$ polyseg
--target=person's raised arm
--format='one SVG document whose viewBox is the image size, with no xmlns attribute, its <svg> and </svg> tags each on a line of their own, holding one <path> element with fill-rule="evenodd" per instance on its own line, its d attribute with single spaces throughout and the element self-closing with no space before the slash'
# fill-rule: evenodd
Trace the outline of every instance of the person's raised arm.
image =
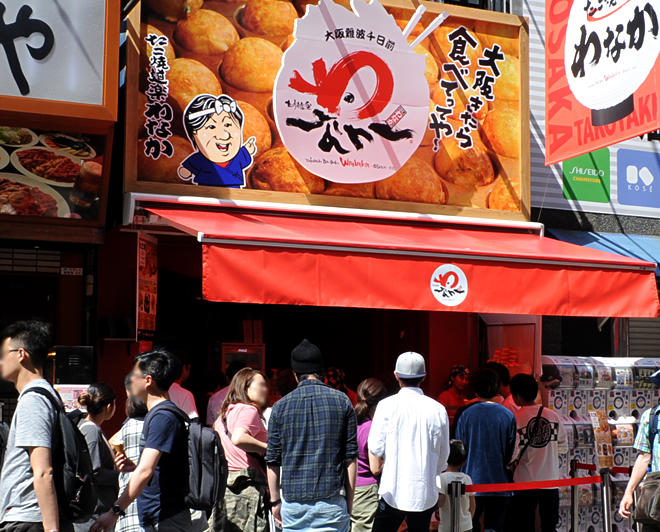
<svg viewBox="0 0 660 532">
<path fill-rule="evenodd" d="M 53 469 L 51 457 L 51 449 L 44 447 L 31 447 L 27 449 L 34 478 L 34 488 L 38 503 L 41 511 L 44 530 L 51 531 L 59 531 L 59 517 L 56 493 L 53 478 Z"/>
</svg>

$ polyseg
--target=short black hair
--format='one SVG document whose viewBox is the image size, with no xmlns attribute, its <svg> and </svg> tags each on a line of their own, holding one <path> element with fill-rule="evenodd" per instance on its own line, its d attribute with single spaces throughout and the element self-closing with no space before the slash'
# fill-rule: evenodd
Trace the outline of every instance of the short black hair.
<svg viewBox="0 0 660 532">
<path fill-rule="evenodd" d="M 167 392 L 171 386 L 181 373 L 181 363 L 179 359 L 167 350 L 163 348 L 156 348 L 140 354 L 135 358 L 135 363 L 143 374 L 151 376 L 160 391 Z"/>
<path fill-rule="evenodd" d="M 296 377 L 297 377 L 299 382 L 306 380 L 311 377 L 314 377 L 319 380 L 323 382 L 325 379 L 325 373 L 321 372 L 320 373 L 316 373 L 300 374 L 296 373 Z"/>
<path fill-rule="evenodd" d="M 183 350 L 176 350 L 175 352 L 174 350 L 174 354 L 179 359 L 182 365 L 182 367 L 189 366 L 192 364 L 192 358 L 188 352 Z"/>
<path fill-rule="evenodd" d="M 424 377 L 418 378 L 405 378 L 399 377 L 399 379 L 403 387 L 419 387 L 422 382 L 424 379 Z"/>
<path fill-rule="evenodd" d="M 484 368 L 491 369 L 497 373 L 503 386 L 509 386 L 511 380 L 510 373 L 507 367 L 500 363 L 493 361 L 488 361 L 484 366 Z"/>
<path fill-rule="evenodd" d="M 537 381 L 533 376 L 526 374 L 517 374 L 511 379 L 510 390 L 512 395 L 519 395 L 525 402 L 533 401 L 537 398 L 539 389 Z"/>
<path fill-rule="evenodd" d="M 473 375 L 470 382 L 477 396 L 483 399 L 491 399 L 497 395 L 501 384 L 499 376 L 494 370 L 487 368 L 476 371 Z"/>
<path fill-rule="evenodd" d="M 226 372 L 227 381 L 231 381 L 238 372 L 243 369 L 249 366 L 242 360 L 234 360 L 227 365 Z"/>
<path fill-rule="evenodd" d="M 277 374 L 276 381 L 276 388 L 280 396 L 284 397 L 297 388 L 297 384 L 293 370 L 289 369 L 284 369 Z"/>
<path fill-rule="evenodd" d="M 29 321 L 19 321 L 6 327 L 2 333 L 2 341 L 9 339 L 17 344 L 17 347 L 22 347 L 29 355 L 34 366 L 39 369 L 43 369 L 47 360 L 49 352 L 52 346 L 51 325 L 39 321 L 31 320 Z"/>
<path fill-rule="evenodd" d="M 467 460 L 468 455 L 468 451 L 466 446 L 463 441 L 456 439 L 452 439 L 450 442 L 450 451 L 448 459 L 448 465 L 456 467 L 461 467 Z"/>
<path fill-rule="evenodd" d="M 133 418 L 141 419 L 147 416 L 148 410 L 147 406 L 143 399 L 132 396 L 128 397 L 126 404 L 126 414 L 128 418 Z"/>
</svg>

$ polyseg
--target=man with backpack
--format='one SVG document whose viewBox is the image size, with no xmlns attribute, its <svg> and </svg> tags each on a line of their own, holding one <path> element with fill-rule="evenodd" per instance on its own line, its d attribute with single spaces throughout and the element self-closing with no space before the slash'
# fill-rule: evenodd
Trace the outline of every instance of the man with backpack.
<svg viewBox="0 0 660 532">
<path fill-rule="evenodd" d="M 71 524 L 60 519 L 54 476 L 52 452 L 58 412 L 54 405 L 62 406 L 58 395 L 44 378 L 43 371 L 51 344 L 50 328 L 47 324 L 35 321 L 20 321 L 3 330 L 0 348 L 0 371 L 2 378 L 13 383 L 19 392 L 18 402 L 9 432 L 5 461 L 0 482 L 0 532 L 52 532 L 72 530 Z M 51 399 L 39 393 L 30 393 L 38 389 L 52 395 Z"/>
<path fill-rule="evenodd" d="M 660 440 L 659 436 L 660 414 L 660 406 L 656 406 L 645 411 L 641 416 L 634 447 L 639 453 L 636 460 L 623 497 L 620 504 L 619 512 L 625 519 L 630 518 L 633 513 L 634 496 L 638 487 L 645 481 L 651 490 L 657 489 L 658 474 L 660 470 Z M 657 503 L 652 500 L 657 497 L 648 498 L 642 493 L 638 499 L 634 517 L 638 518 L 640 513 L 649 516 L 657 511 Z M 638 531 L 643 532 L 660 532 L 660 521 L 653 523 L 648 522 L 644 523 L 638 522 Z M 660 370 L 651 375 L 651 381 L 660 388 Z M 653 502 L 649 505 L 644 503 L 650 500 Z M 656 521 L 652 519 L 647 521 Z"/>
<path fill-rule="evenodd" d="M 149 411 L 145 419 L 141 457 L 137 465 L 128 462 L 125 457 L 119 456 L 116 461 L 120 471 L 133 473 L 127 486 L 111 510 L 99 518 L 91 528 L 89 532 L 106 532 L 111 530 L 132 501 L 137 499 L 138 513 L 141 526 L 148 532 L 191 532 L 190 510 L 186 500 L 185 487 L 189 486 L 188 449 L 188 433 L 177 408 L 170 400 L 168 390 L 180 373 L 180 361 L 165 349 L 155 349 L 137 356 L 131 376 L 131 395 L 144 400 Z"/>
</svg>

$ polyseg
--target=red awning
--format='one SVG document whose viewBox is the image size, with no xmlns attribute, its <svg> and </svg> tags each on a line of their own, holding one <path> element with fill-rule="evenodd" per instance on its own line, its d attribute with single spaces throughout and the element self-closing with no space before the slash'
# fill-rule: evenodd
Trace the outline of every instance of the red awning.
<svg viewBox="0 0 660 532">
<path fill-rule="evenodd" d="M 196 236 L 203 244 L 203 289 L 205 298 L 212 301 L 492 313 L 545 315 L 632 317 L 656 317 L 660 308 L 653 263 L 573 245 L 532 234 L 434 223 L 402 224 L 390 221 L 363 219 L 327 219 L 275 214 L 148 208 L 171 225 Z"/>
</svg>

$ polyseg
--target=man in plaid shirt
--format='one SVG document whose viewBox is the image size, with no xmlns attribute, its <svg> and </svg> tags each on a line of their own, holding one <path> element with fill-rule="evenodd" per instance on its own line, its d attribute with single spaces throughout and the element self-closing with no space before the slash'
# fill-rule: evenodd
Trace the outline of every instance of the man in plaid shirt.
<svg viewBox="0 0 660 532">
<path fill-rule="evenodd" d="M 283 526 L 284 531 L 329 530 L 348 532 L 356 482 L 358 449 L 356 416 L 352 404 L 346 395 L 325 385 L 323 381 L 324 365 L 320 349 L 305 340 L 291 352 L 291 365 L 299 383 L 298 388 L 274 404 L 268 426 L 268 447 L 266 456 L 270 492 L 275 520 Z"/>
</svg>

